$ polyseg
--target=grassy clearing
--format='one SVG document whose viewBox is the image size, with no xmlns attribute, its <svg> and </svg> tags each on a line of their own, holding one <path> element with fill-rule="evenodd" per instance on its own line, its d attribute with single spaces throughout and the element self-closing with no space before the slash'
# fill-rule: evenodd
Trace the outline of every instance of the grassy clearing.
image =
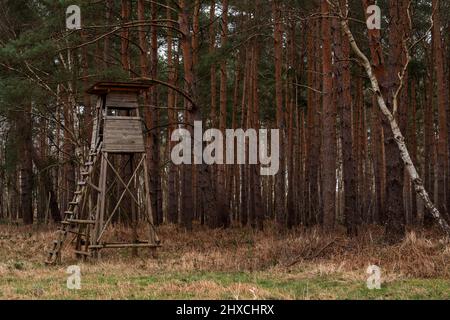
<svg viewBox="0 0 450 320">
<path fill-rule="evenodd" d="M 0 226 L 0 299 L 450 299 L 450 246 L 436 235 L 411 233 L 404 242 L 393 246 L 382 244 L 378 229 L 369 230 L 358 239 L 350 240 L 340 235 L 322 235 L 317 232 L 304 233 L 300 231 L 281 237 L 268 230 L 261 234 L 254 234 L 248 230 L 210 231 L 199 229 L 192 235 L 181 232 L 172 227 L 165 227 L 160 231 L 165 246 L 160 250 L 158 259 L 150 258 L 147 252 L 141 252 L 139 258 L 131 258 L 129 250 L 105 251 L 100 262 L 78 263 L 67 251 L 62 266 L 48 267 L 43 264 L 45 249 L 55 230 Z M 79 263 L 82 273 L 82 290 L 75 291 L 66 289 L 66 266 Z M 382 290 L 367 290 L 365 269 L 371 264 L 376 264 L 382 267 Z M 119 234 L 126 236 L 126 230 L 114 230 Z"/>
<path fill-rule="evenodd" d="M 352 280 L 344 274 L 340 274 L 303 278 L 301 274 L 287 274 L 266 272 L 244 273 L 169 273 L 145 274 L 145 272 L 134 272 L 125 276 L 118 272 L 113 271 L 101 273 L 87 267 L 88 271 L 82 274 L 82 290 L 67 290 L 66 285 L 66 275 L 64 269 L 49 270 L 15 271 L 2 276 L 0 280 L 0 298 L 5 299 L 299 299 L 303 300 L 314 299 L 450 299 L 450 281 L 443 279 L 401 279 L 383 284 L 381 290 L 367 290 L 364 281 Z"/>
</svg>

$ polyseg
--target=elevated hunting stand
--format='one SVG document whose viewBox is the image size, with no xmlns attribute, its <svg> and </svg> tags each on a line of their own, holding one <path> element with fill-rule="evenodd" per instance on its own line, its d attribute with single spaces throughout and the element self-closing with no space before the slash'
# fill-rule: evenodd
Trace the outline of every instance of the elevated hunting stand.
<svg viewBox="0 0 450 320">
<path fill-rule="evenodd" d="M 57 234 L 57 239 L 53 241 L 46 263 L 53 264 L 60 262 L 63 247 L 69 235 L 74 235 L 70 242 L 74 244 L 74 251 L 78 258 L 98 257 L 100 249 L 109 248 L 149 248 L 153 249 L 161 245 L 153 224 L 149 187 L 149 181 L 142 125 L 142 120 L 139 113 L 138 97 L 140 92 L 149 89 L 148 85 L 133 83 L 123 83 L 103 82 L 95 84 L 87 92 L 98 96 L 88 159 L 81 167 L 77 188 Z M 112 223 L 122 218 L 132 226 L 132 240 L 127 242 L 107 242 L 105 232 Z M 147 222 L 148 230 L 147 234 L 148 240 L 143 241 L 138 239 L 138 223 L 143 220 Z"/>
</svg>

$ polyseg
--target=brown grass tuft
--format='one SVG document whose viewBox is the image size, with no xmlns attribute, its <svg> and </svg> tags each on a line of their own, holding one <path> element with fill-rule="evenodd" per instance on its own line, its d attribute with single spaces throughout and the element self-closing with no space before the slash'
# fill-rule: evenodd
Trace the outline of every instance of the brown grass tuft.
<svg viewBox="0 0 450 320">
<path fill-rule="evenodd" d="M 166 271 L 187 272 L 191 271 L 220 272 L 245 272 L 275 270 L 288 273 L 301 270 L 303 275 L 308 274 L 322 275 L 344 273 L 349 277 L 366 279 L 365 270 L 368 265 L 375 264 L 381 267 L 385 275 L 394 279 L 400 277 L 437 278 L 450 278 L 450 246 L 448 241 L 432 231 L 410 231 L 403 242 L 395 245 L 388 245 L 383 242 L 383 230 L 378 227 L 372 227 L 362 230 L 356 239 L 348 239 L 342 231 L 327 235 L 316 229 L 292 231 L 285 235 L 278 234 L 273 226 L 268 226 L 264 232 L 255 232 L 250 229 L 233 228 L 228 230 L 209 230 L 197 225 L 192 233 L 187 233 L 174 226 L 163 226 L 158 230 L 164 246 L 158 251 L 158 258 L 153 260 L 145 250 L 140 251 L 140 258 L 130 259 L 131 252 L 127 250 L 104 250 L 101 262 L 94 267 L 101 270 L 103 264 L 109 268 L 115 264 L 121 269 L 124 265 L 131 265 L 136 269 L 148 271 Z M 43 266 L 45 251 L 53 238 L 55 231 L 54 227 L 43 228 L 7 226 L 3 225 L 0 229 L 0 275 L 12 270 L 27 270 L 36 265 Z M 123 240 L 128 239 L 131 234 L 126 228 L 116 227 L 108 233 L 110 237 L 118 237 Z M 76 261 L 67 249 L 64 254 L 64 262 L 68 264 Z M 237 294 L 239 288 L 229 287 L 230 293 Z"/>
</svg>

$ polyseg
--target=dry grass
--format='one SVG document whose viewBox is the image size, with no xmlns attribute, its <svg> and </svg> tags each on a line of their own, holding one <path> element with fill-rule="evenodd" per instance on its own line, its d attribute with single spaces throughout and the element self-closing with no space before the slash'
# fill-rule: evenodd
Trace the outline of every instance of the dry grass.
<svg viewBox="0 0 450 320">
<path fill-rule="evenodd" d="M 222 298 L 239 299 L 266 298 L 289 299 L 309 298 L 330 299 L 351 296 L 358 298 L 367 278 L 365 271 L 368 265 L 374 264 L 382 267 L 384 284 L 396 287 L 400 282 L 418 279 L 436 279 L 450 283 L 450 244 L 436 233 L 411 231 L 403 242 L 395 245 L 386 245 L 382 240 L 382 230 L 376 227 L 368 228 L 356 239 L 349 239 L 342 233 L 324 234 L 316 230 L 297 230 L 282 236 L 269 226 L 264 232 L 256 233 L 250 229 L 206 230 L 197 226 L 193 233 L 186 233 L 173 226 L 164 226 L 159 231 L 163 244 L 156 259 L 142 249 L 138 258 L 132 258 L 130 249 L 104 251 L 100 262 L 94 263 L 90 262 L 82 264 L 84 280 L 83 293 L 75 298 L 164 298 L 183 297 L 195 299 L 207 298 L 216 299 Z M 0 297 L 13 298 L 74 298 L 73 293 L 67 291 L 63 284 L 66 278 L 64 266 L 48 267 L 44 265 L 45 251 L 54 235 L 54 228 L 20 227 L 2 225 L 0 229 Z M 63 260 L 65 266 L 78 263 L 66 249 Z M 110 233 L 125 239 L 129 236 L 129 230 L 117 228 Z M 430 294 L 413 286 L 406 290 L 408 294 Z M 432 287 L 431 292 L 437 292 L 441 289 Z"/>
<path fill-rule="evenodd" d="M 269 227 L 263 232 L 255 233 L 251 229 L 207 230 L 199 227 L 192 233 L 187 233 L 173 226 L 163 226 L 159 232 L 164 245 L 158 252 L 158 259 L 151 259 L 143 249 L 140 253 L 141 259 L 137 258 L 136 263 L 145 263 L 155 270 L 178 271 L 197 271 L 242 272 L 263 271 L 274 268 L 289 270 L 314 268 L 321 272 L 324 266 L 329 266 L 325 269 L 347 272 L 359 271 L 371 264 L 382 266 L 385 272 L 407 277 L 428 278 L 450 278 L 450 243 L 434 232 L 409 232 L 405 240 L 401 243 L 394 245 L 388 245 L 383 242 L 382 230 L 376 227 L 368 228 L 357 239 L 349 239 L 342 233 L 324 234 L 316 230 L 305 231 L 300 230 L 281 236 L 274 229 Z M 0 261 L 18 261 L 24 264 L 42 264 L 45 258 L 45 251 L 54 236 L 55 228 L 17 227 L 2 225 L 0 229 Z M 126 249 L 120 250 L 104 250 L 102 256 L 102 262 L 124 263 L 130 259 L 130 251 Z M 129 231 L 124 228 L 117 228 L 110 232 L 124 239 L 129 237 Z M 64 253 L 64 262 L 68 264 L 75 261 L 68 248 Z"/>
</svg>

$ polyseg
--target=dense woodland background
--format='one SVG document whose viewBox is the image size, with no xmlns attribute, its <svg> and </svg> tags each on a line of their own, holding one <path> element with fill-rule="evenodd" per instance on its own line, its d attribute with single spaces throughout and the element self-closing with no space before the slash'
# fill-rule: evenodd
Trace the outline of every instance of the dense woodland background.
<svg viewBox="0 0 450 320">
<path fill-rule="evenodd" d="M 275 220 L 280 230 L 321 225 L 329 229 L 344 226 L 352 237 L 362 225 L 377 224 L 385 226 L 387 240 L 395 241 L 403 237 L 407 226 L 432 226 L 433 219 L 416 195 L 406 173 L 389 125 L 379 110 L 366 73 L 351 51 L 349 42 L 327 1 L 143 0 L 102 1 L 0 0 L 0 220 L 29 224 L 60 221 L 74 190 L 83 156 L 88 152 L 94 100 L 84 91 L 99 80 L 150 81 L 155 84 L 143 97 L 142 108 L 145 120 L 154 219 L 158 224 L 176 223 L 190 231 L 196 222 L 215 228 L 249 225 L 260 230 L 265 224 Z M 370 59 L 389 107 L 399 85 L 397 121 L 406 139 L 408 148 L 428 191 L 447 221 L 450 202 L 449 138 L 450 134 L 449 84 L 450 80 L 450 18 L 447 1 L 415 0 L 377 1 L 382 10 L 382 30 L 367 31 L 365 11 L 371 0 L 350 0 L 350 26 L 358 44 Z M 276 176 L 260 176 L 258 165 L 174 166 L 170 160 L 170 134 L 180 126 L 192 131 L 193 120 L 202 120 L 205 128 L 280 128 L 281 168 Z M 82 31 L 65 31 L 65 10 L 71 3 L 81 6 Z"/>
</svg>

